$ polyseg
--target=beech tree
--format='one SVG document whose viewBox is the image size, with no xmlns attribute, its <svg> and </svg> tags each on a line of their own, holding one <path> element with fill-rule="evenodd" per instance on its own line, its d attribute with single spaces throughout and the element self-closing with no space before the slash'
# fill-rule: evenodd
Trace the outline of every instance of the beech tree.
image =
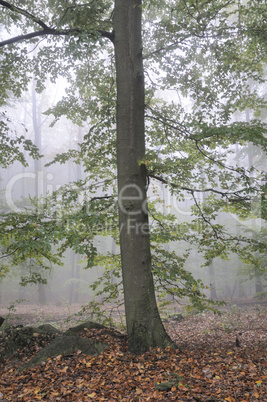
<svg viewBox="0 0 267 402">
<path fill-rule="evenodd" d="M 266 216 L 266 175 L 262 166 L 239 166 L 229 156 L 233 144 L 245 145 L 249 142 L 266 153 L 266 125 L 258 118 L 266 105 L 262 88 L 266 56 L 266 27 L 264 2 L 249 0 L 242 4 L 238 1 L 129 0 L 73 2 L 64 0 L 40 2 L 25 1 L 22 7 L 19 1 L 0 1 L 2 14 L 0 18 L 7 32 L 0 43 L 2 64 L 1 88 L 2 105 L 11 93 L 20 96 L 33 76 L 38 92 L 43 90 L 48 75 L 53 82 L 62 75 L 68 83 L 66 94 L 56 106 L 46 112 L 55 115 L 55 123 L 63 114 L 78 124 L 88 124 L 89 130 L 78 150 L 72 150 L 56 157 L 53 162 L 63 163 L 68 158 L 83 164 L 87 173 L 87 179 L 64 187 L 47 199 L 42 210 L 6 215 L 1 221 L 2 243 L 14 264 L 29 258 L 35 258 L 38 264 L 45 267 L 45 260 L 56 262 L 66 248 L 71 247 L 78 253 L 86 255 L 90 266 L 101 260 L 93 243 L 96 234 L 111 234 L 120 243 L 122 278 L 128 336 L 131 350 L 136 353 L 144 352 L 151 347 L 173 345 L 160 320 L 155 294 L 154 280 L 176 297 L 188 296 L 192 304 L 204 307 L 213 305 L 202 292 L 203 284 L 183 268 L 189 251 L 180 256 L 174 251 L 165 251 L 164 243 L 183 241 L 196 245 L 206 259 L 207 266 L 217 255 L 225 259 L 231 251 L 252 264 L 258 264 L 259 259 L 254 256 L 265 252 L 264 233 L 259 240 L 247 236 L 228 233 L 223 226 L 216 223 L 216 217 L 220 211 L 236 213 L 241 219 L 257 215 L 264 220 Z M 152 181 L 162 183 L 180 200 L 187 194 L 192 199 L 195 218 L 189 222 L 177 222 L 175 215 L 169 213 L 165 217 L 157 210 L 155 202 L 148 203 L 147 190 Z M 160 91 L 176 91 L 175 101 L 159 99 Z M 249 123 L 242 119 L 242 113 L 248 107 L 255 116 Z M 84 206 L 78 205 L 80 191 L 84 193 Z M 251 209 L 251 199 L 258 200 L 256 211 Z M 251 81 L 258 84 L 255 90 L 251 90 Z M 205 202 L 201 202 L 199 196 L 205 194 Z M 117 286 L 110 289 L 117 294 Z M 234 121 L 239 111 L 241 117 Z M 52 250 L 51 243 L 58 248 Z"/>
</svg>

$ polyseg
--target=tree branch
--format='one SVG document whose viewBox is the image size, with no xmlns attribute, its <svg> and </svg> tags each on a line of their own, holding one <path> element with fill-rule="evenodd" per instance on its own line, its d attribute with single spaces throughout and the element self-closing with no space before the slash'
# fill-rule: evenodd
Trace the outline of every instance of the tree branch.
<svg viewBox="0 0 267 402">
<path fill-rule="evenodd" d="M 58 31 L 57 29 L 49 28 L 48 28 L 41 31 L 32 32 L 24 35 L 19 35 L 9 39 L 0 42 L 0 48 L 4 46 L 23 41 L 24 40 L 35 38 L 41 36 L 51 35 L 60 36 L 65 36 L 70 35 L 76 33 L 80 33 L 84 32 L 80 29 L 71 29 L 64 31 Z M 113 32 L 109 32 L 97 30 L 101 34 L 103 38 L 108 38 L 112 43 L 113 41 L 114 36 Z"/>
<path fill-rule="evenodd" d="M 183 127 L 179 128 L 176 124 L 178 123 L 174 121 L 175 120 L 164 118 L 164 117 L 160 115 L 160 117 L 156 117 L 152 115 L 146 115 L 148 118 L 159 122 L 171 129 L 177 131 L 182 135 L 187 138 L 195 142 L 195 145 L 197 149 L 203 156 L 214 164 L 216 164 L 221 167 L 230 171 L 240 174 L 242 174 L 238 168 L 236 168 L 228 166 L 219 160 L 212 157 L 207 154 L 200 146 L 200 140 L 194 137 L 194 136 L 190 131 Z M 171 148 L 172 148 L 176 151 L 178 150 L 171 144 L 167 135 L 165 131 L 165 136 Z M 146 106 L 152 113 L 156 112 L 150 107 L 146 105 Z"/>
<path fill-rule="evenodd" d="M 5 1 L 0 0 L 0 5 L 4 6 L 3 7 L 8 9 L 12 11 L 12 12 L 16 12 L 22 15 L 23 15 L 31 20 L 42 27 L 45 30 L 50 28 L 43 22 L 43 21 L 36 17 L 32 14 L 28 12 L 28 11 L 21 8 L 13 5 Z"/>
<path fill-rule="evenodd" d="M 0 42 L 0 48 L 7 45 L 19 42 L 37 37 L 48 35 L 50 34 L 51 36 L 52 32 L 49 30 L 41 30 L 43 31 L 30 32 L 32 33 L 17 36 L 4 41 Z M 56 33 L 52 33 L 55 35 L 56 35 Z"/>
<path fill-rule="evenodd" d="M 175 49 L 187 39 L 191 37 L 192 35 L 190 34 L 186 36 L 185 37 L 166 46 L 164 46 L 152 52 L 145 55 L 144 56 L 143 58 L 146 59 L 150 58 L 152 56 L 162 52 L 166 52 L 171 49 Z"/>
<path fill-rule="evenodd" d="M 197 207 L 200 214 L 205 223 L 209 225 L 212 229 L 216 238 L 216 239 L 220 239 L 220 237 L 218 235 L 217 231 L 210 221 L 206 218 L 202 210 L 201 209 L 199 204 L 196 199 L 194 192 L 192 190 L 192 193 L 191 193 L 195 203 L 196 207 Z"/>
<path fill-rule="evenodd" d="M 200 189 L 193 189 L 188 187 L 180 186 L 152 173 L 148 173 L 149 177 L 150 177 L 162 182 L 164 184 L 169 185 L 174 188 L 178 188 L 182 190 L 184 190 L 192 194 L 196 192 L 201 193 L 208 192 L 212 192 L 221 195 L 222 197 L 226 197 L 229 201 L 235 201 L 235 199 L 230 199 L 229 197 L 233 196 L 238 198 L 243 201 L 250 201 L 250 197 L 243 197 L 239 194 L 246 190 L 244 189 L 238 190 L 234 192 L 222 191 L 217 190 L 212 188 Z"/>
<path fill-rule="evenodd" d="M 7 254 L 3 254 L 0 258 L 1 259 L 6 258 L 14 254 L 14 252 L 15 254 L 17 250 L 18 252 L 19 248 L 17 248 L 11 252 Z"/>
<path fill-rule="evenodd" d="M 17 36 L 4 41 L 0 42 L 0 48 L 6 45 L 7 45 L 19 42 L 37 37 L 45 36 L 48 35 L 61 36 L 65 36 L 76 33 L 82 33 L 83 31 L 79 29 L 73 29 L 62 31 L 47 27 L 46 29 L 40 31 L 32 32 L 31 33 Z M 98 30 L 102 37 L 105 37 L 109 39 L 113 42 L 113 38 L 114 36 L 113 32 L 109 32 Z"/>
<path fill-rule="evenodd" d="M 77 28 L 65 30 L 59 30 L 50 27 L 44 22 L 40 19 L 27 11 L 19 7 L 13 5 L 5 1 L 0 0 L 0 6 L 22 15 L 29 19 L 38 25 L 43 28 L 43 30 L 31 32 L 31 33 L 20 35 L 0 42 L 0 48 L 7 45 L 19 42 L 37 37 L 48 35 L 62 36 L 66 36 L 72 34 L 85 32 L 82 30 Z M 109 39 L 113 42 L 114 38 L 114 34 L 115 33 L 101 30 L 96 30 L 101 36 Z"/>
</svg>

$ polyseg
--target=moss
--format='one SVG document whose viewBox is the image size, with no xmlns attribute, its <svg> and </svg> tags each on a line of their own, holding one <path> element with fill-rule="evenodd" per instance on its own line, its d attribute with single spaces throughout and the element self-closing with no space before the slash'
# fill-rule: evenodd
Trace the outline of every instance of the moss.
<svg viewBox="0 0 267 402">
<path fill-rule="evenodd" d="M 39 327 L 30 327 L 32 326 L 24 327 L 9 327 L 4 330 L 2 335 L 3 339 L 4 350 L 2 351 L 2 355 L 9 356 L 13 354 L 17 354 L 18 350 L 29 346 L 32 342 L 33 338 L 38 339 L 38 336 L 41 335 L 43 340 L 49 341 L 59 335 L 60 331 L 50 325 L 43 325 Z"/>
<path fill-rule="evenodd" d="M 101 324 L 90 321 L 88 321 L 68 329 L 64 334 L 65 336 L 74 335 L 78 334 L 79 333 L 87 331 L 85 330 L 96 329 L 103 329 L 106 327 Z"/>
<path fill-rule="evenodd" d="M 60 336 L 55 339 L 48 345 L 44 348 L 34 357 L 27 363 L 22 367 L 22 370 L 29 368 L 39 364 L 45 361 L 49 358 L 60 355 L 68 355 L 72 354 L 76 351 L 80 350 L 83 354 L 94 356 L 101 354 L 107 347 L 108 349 L 108 344 L 94 341 L 90 339 L 86 339 L 76 336 Z"/>
</svg>

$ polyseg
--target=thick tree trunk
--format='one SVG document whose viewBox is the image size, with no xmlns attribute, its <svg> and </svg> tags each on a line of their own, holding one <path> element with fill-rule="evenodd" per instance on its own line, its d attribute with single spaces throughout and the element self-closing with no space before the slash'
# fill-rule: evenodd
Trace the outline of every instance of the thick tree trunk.
<svg viewBox="0 0 267 402">
<path fill-rule="evenodd" d="M 163 326 L 160 318 L 156 302 L 151 266 L 150 242 L 148 220 L 146 190 L 146 172 L 145 165 L 140 166 L 139 161 L 143 159 L 145 154 L 144 109 L 144 83 L 141 30 L 141 0 L 115 0 L 114 25 L 114 40 L 117 78 L 117 158 L 118 178 L 120 241 L 127 329 L 130 350 L 135 353 L 143 353 L 151 347 L 172 345 L 172 343 Z"/>
</svg>

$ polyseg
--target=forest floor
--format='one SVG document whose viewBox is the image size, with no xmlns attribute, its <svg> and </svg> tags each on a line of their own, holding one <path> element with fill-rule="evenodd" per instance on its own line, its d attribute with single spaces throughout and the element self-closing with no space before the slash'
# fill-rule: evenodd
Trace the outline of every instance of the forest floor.
<svg viewBox="0 0 267 402">
<path fill-rule="evenodd" d="M 117 336 L 118 331 L 91 330 L 82 335 L 97 340 L 107 342 L 110 347 L 96 357 L 87 356 L 78 351 L 70 355 L 51 358 L 39 366 L 22 371 L 18 369 L 40 350 L 40 334 L 32 339 L 28 347 L 19 351 L 17 355 L 0 360 L 0 401 L 7 401 L 114 401 L 194 401 L 263 402 L 267 400 L 267 305 L 254 305 L 240 308 L 235 306 L 222 309 L 222 316 L 209 313 L 182 317 L 178 315 L 168 319 L 164 324 L 170 336 L 177 343 L 178 349 L 153 349 L 146 353 L 138 356 L 132 355 L 127 349 L 127 339 L 123 336 Z M 78 311 L 78 305 L 69 307 L 51 306 L 44 307 L 20 305 L 8 318 L 10 324 L 37 325 L 48 323 L 64 329 L 72 326 L 76 322 L 64 322 L 69 314 Z M 0 316 L 6 316 L 6 311 L 0 310 Z"/>
</svg>

